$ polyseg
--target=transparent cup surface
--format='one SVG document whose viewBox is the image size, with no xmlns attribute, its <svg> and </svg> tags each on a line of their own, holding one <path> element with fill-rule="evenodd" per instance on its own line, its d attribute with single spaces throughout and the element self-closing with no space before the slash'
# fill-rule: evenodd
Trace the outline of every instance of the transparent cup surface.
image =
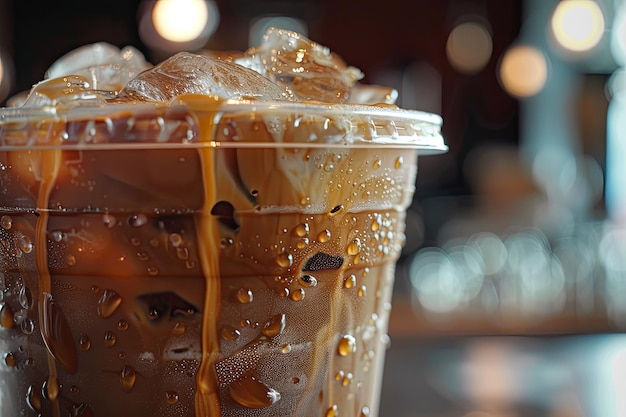
<svg viewBox="0 0 626 417">
<path fill-rule="evenodd" d="M 404 213 L 413 196 L 418 154 L 444 151 L 438 116 L 373 106 L 232 102 L 189 96 L 174 105 L 125 104 L 63 109 L 0 109 L 0 354 L 0 406 L 3 415 L 42 416 L 212 417 L 217 416 L 373 416 L 377 413 L 394 267 L 404 239 Z"/>
</svg>

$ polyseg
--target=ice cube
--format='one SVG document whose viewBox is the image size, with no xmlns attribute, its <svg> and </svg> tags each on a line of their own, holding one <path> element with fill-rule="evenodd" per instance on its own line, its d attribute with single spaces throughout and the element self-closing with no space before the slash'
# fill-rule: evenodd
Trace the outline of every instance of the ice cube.
<svg viewBox="0 0 626 417">
<path fill-rule="evenodd" d="M 367 85 L 359 83 L 356 83 L 351 90 L 351 94 L 347 102 L 355 104 L 368 104 L 372 105 L 377 104 L 395 104 L 398 97 L 398 91 L 392 87 L 388 87 L 375 85 Z"/>
<path fill-rule="evenodd" d="M 216 95 L 226 99 L 290 100 L 291 96 L 289 91 L 264 77 L 255 71 L 227 61 L 206 56 L 182 52 L 145 71 L 130 81 L 120 94 L 119 98 L 123 100 L 129 100 L 167 102 L 183 94 L 194 94 Z"/>
<path fill-rule="evenodd" d="M 261 61 L 269 78 L 287 87 L 301 100 L 316 100 L 328 102 L 345 102 L 349 97 L 351 88 L 357 80 L 363 78 L 362 72 L 355 67 L 347 66 L 342 59 L 328 48 L 310 40 L 296 32 L 275 28 L 269 28 L 265 35 L 260 46 L 249 49 L 246 54 Z"/>
<path fill-rule="evenodd" d="M 145 59 L 142 53 L 133 47 L 129 46 L 121 49 L 104 42 L 100 42 L 77 48 L 58 59 L 46 72 L 45 78 L 56 78 L 71 75 L 80 75 L 87 79 L 92 89 L 119 92 L 128 81 L 144 70 L 151 66 Z"/>
<path fill-rule="evenodd" d="M 21 104 L 22 107 L 33 107 L 54 106 L 58 104 L 69 106 L 87 105 L 91 103 L 96 104 L 102 103 L 107 97 L 92 90 L 87 79 L 81 76 L 75 75 L 68 75 L 70 76 L 48 79 L 35 84 L 28 94 L 26 98 Z"/>
</svg>

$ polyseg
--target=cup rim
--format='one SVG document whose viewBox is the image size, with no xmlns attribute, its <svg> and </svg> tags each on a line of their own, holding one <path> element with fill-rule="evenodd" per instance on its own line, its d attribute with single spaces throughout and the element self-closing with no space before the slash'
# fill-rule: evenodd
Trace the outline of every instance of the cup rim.
<svg viewBox="0 0 626 417">
<path fill-rule="evenodd" d="M 413 148 L 418 150 L 420 155 L 440 154 L 447 152 L 448 148 L 441 133 L 442 119 L 440 115 L 417 110 L 409 110 L 387 105 L 341 104 L 318 102 L 265 101 L 249 100 L 223 100 L 214 106 L 204 105 L 210 101 L 209 96 L 200 96 L 191 105 L 184 100 L 174 100 L 169 103 L 141 102 L 95 102 L 83 101 L 62 106 L 58 105 L 35 107 L 10 107 L 0 108 L 0 150 L 49 149 L 55 148 L 104 149 L 195 147 L 352 147 L 356 148 L 367 147 Z M 157 139 L 142 142 L 128 141 L 91 141 L 83 140 L 58 142 L 39 138 L 36 142 L 27 137 L 14 141 L 7 140 L 6 130 L 17 131 L 21 129 L 45 129 L 49 123 L 83 124 L 92 120 L 105 120 L 120 117 L 154 118 L 157 123 L 167 122 L 169 115 L 187 111 L 192 115 L 199 112 L 212 112 L 214 126 L 225 120 L 262 116 L 282 116 L 294 123 L 298 118 L 322 124 L 328 120 L 340 126 L 340 134 L 323 140 L 310 139 L 286 142 L 279 140 L 270 141 L 250 140 L 219 140 L 199 138 L 174 142 Z"/>
</svg>

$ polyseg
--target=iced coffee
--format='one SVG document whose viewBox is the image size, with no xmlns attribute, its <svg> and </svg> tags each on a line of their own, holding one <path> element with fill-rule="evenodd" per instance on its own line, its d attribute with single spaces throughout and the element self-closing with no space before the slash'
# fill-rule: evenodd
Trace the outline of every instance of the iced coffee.
<svg viewBox="0 0 626 417">
<path fill-rule="evenodd" d="M 241 53 L 180 53 L 152 67 L 133 48 L 120 51 L 105 44 L 90 45 L 61 58 L 27 96 L 15 98 L 13 107 L 0 109 L 0 403 L 1 415 L 58 417 L 376 416 L 394 271 L 404 238 L 404 214 L 413 197 L 418 154 L 445 151 L 438 116 L 395 108 L 392 90 L 360 84 L 362 74 L 326 48 L 292 32 L 270 28 L 261 45 Z"/>
</svg>

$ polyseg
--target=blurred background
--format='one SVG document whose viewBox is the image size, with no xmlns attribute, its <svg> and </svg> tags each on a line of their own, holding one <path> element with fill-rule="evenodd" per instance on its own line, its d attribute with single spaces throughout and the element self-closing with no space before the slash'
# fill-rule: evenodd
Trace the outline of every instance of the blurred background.
<svg viewBox="0 0 626 417">
<path fill-rule="evenodd" d="M 626 0 L 382 0 L 109 0 L 105 2 L 66 0 L 39 2 L 0 0 L 0 104 L 43 78 L 46 69 L 62 54 L 84 44 L 105 41 L 120 47 L 135 46 L 154 64 L 180 50 L 244 50 L 257 43 L 269 25 L 295 30 L 328 47 L 367 75 L 363 81 L 397 88 L 399 106 L 442 114 L 444 121 L 443 132 L 451 152 L 444 155 L 421 158 L 416 197 L 407 217 L 407 243 L 398 266 L 381 409 L 381 417 L 522 417 L 601 417 L 626 416 L 626 250 L 626 162 L 626 27 Z"/>
</svg>

